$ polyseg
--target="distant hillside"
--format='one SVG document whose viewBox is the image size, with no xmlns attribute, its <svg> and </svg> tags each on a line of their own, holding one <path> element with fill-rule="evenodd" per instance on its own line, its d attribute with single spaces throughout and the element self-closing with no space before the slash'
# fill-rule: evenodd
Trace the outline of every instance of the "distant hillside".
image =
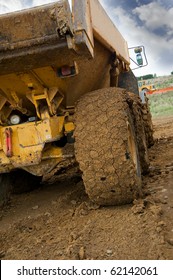
<svg viewBox="0 0 173 280">
<path fill-rule="evenodd" d="M 173 75 L 169 75 L 171 76 L 164 76 L 156 78 L 154 82 L 157 89 L 158 88 L 162 88 L 169 87 L 173 86 Z"/>
<path fill-rule="evenodd" d="M 168 75 L 170 76 L 163 76 L 157 77 L 150 79 L 144 80 L 149 84 L 150 84 L 154 85 L 156 89 L 158 89 L 168 87 L 172 87 L 173 85 L 173 75 Z M 138 79 L 137 77 L 138 81 L 142 81 L 143 80 L 142 77 L 138 77 Z"/>
</svg>

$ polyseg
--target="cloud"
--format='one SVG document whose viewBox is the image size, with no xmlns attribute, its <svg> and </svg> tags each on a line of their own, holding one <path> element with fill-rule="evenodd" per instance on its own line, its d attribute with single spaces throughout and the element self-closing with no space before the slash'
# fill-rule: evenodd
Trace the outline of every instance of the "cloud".
<svg viewBox="0 0 173 280">
<path fill-rule="evenodd" d="M 55 0 L 33 0 L 32 6 L 37 6 L 46 4 L 51 3 L 57 1 Z"/>
<path fill-rule="evenodd" d="M 129 47 L 140 45 L 144 45 L 146 49 L 147 56 L 149 64 L 148 66 L 135 71 L 135 75 L 143 75 L 149 73 L 156 73 L 159 75 L 166 74 L 170 74 L 173 68 L 173 66 L 171 63 L 173 55 L 173 37 L 172 39 L 173 31 L 173 20 L 172 22 L 173 14 L 173 7 L 169 8 L 169 5 L 165 7 L 162 1 L 159 2 L 157 1 L 136 7 L 129 12 L 129 6 L 127 10 L 124 5 L 122 6 L 119 5 L 120 1 L 114 1 L 108 0 L 111 2 L 111 6 L 107 6 L 107 0 L 102 0 L 101 3 L 107 11 L 111 18 L 122 34 L 128 43 Z M 145 1 L 137 1 L 141 3 Z M 133 64 L 131 67 L 133 68 Z"/>
<path fill-rule="evenodd" d="M 173 19 L 172 21 L 173 15 L 173 8 L 167 9 L 157 2 L 152 2 L 147 5 L 143 5 L 139 7 L 136 7 L 133 11 L 134 14 L 138 15 L 139 19 L 144 23 L 147 28 L 151 30 L 155 30 L 164 26 L 165 26 L 173 30 Z"/>
<path fill-rule="evenodd" d="M 21 10 L 23 5 L 22 4 L 20 0 L 7 0 L 9 1 L 0 0 L 0 14 L 2 14 L 7 13 L 12 11 Z"/>
<path fill-rule="evenodd" d="M 27 8 L 31 7 L 33 4 L 33 0 L 0 0 L 0 14 L 3 14 L 15 11 L 17 11 Z"/>
<path fill-rule="evenodd" d="M 32 6 L 37 6 L 46 4 L 58 1 L 56 0 L 33 0 Z M 70 5 L 71 7 L 72 5 L 72 0 L 68 0 Z M 57 0 L 59 1 L 61 0 Z"/>
</svg>

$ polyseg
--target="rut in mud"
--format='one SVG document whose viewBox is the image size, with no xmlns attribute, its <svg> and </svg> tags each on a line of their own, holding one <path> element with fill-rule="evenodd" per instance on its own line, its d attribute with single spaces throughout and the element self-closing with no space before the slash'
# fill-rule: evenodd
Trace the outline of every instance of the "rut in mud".
<svg viewBox="0 0 173 280">
<path fill-rule="evenodd" d="M 155 139 L 157 138 L 155 145 L 149 150 L 150 166 L 150 173 L 144 177 L 144 197 L 135 201 L 131 204 L 125 206 L 107 207 L 99 207 L 95 204 L 91 203 L 84 191 L 84 186 L 79 176 L 74 172 L 70 172 L 70 176 L 68 176 L 68 171 L 56 184 L 52 185 L 44 186 L 32 192 L 13 196 L 8 206 L 0 211 L 0 255 L 1 259 L 173 259 L 173 253 L 173 169 L 173 117 L 154 120 Z"/>
</svg>

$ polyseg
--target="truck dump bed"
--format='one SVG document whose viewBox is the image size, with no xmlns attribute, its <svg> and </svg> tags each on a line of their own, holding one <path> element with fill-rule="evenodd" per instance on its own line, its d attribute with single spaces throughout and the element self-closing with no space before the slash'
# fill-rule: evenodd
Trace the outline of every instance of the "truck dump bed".
<svg viewBox="0 0 173 280">
<path fill-rule="evenodd" d="M 64 103 L 65 107 L 69 107 L 74 106 L 75 101 L 83 94 L 92 90 L 108 86 L 109 82 L 109 77 L 110 59 L 113 52 L 122 60 L 125 70 L 129 64 L 128 48 L 126 42 L 111 21 L 97 0 L 87 1 L 73 0 L 73 11 L 71 11 L 67 0 L 63 0 L 55 3 L 42 6 L 0 16 L 0 81 L 1 95 L 9 100 L 14 99 L 14 92 L 18 99 L 23 99 L 23 106 L 28 107 L 28 98 L 26 99 L 29 89 L 34 84 L 37 91 L 41 91 L 45 88 L 57 87 L 64 96 Z M 62 67 L 67 66 L 71 68 L 74 75 L 61 74 Z M 73 79 L 68 78 L 73 76 Z"/>
</svg>

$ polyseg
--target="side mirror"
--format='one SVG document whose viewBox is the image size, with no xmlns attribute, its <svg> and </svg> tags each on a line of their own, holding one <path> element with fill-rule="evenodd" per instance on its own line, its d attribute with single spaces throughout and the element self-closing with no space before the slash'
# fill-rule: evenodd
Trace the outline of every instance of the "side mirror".
<svg viewBox="0 0 173 280">
<path fill-rule="evenodd" d="M 143 66 L 143 60 L 142 53 L 142 49 L 140 46 L 139 48 L 135 48 L 134 51 L 136 55 L 136 60 L 139 66 Z"/>
<path fill-rule="evenodd" d="M 136 57 L 137 62 L 139 66 L 143 66 L 143 59 L 141 54 L 137 54 Z"/>
<path fill-rule="evenodd" d="M 149 65 L 148 64 L 148 63 L 146 55 L 144 46 L 136 46 L 138 47 L 133 47 L 129 48 L 130 56 L 130 60 L 134 63 L 131 65 L 135 65 L 138 66 L 132 69 L 133 70 Z"/>
</svg>

